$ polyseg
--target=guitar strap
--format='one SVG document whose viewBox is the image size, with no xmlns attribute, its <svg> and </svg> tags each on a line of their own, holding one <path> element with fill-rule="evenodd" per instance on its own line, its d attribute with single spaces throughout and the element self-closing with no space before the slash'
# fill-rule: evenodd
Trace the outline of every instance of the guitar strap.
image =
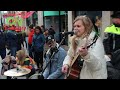
<svg viewBox="0 0 120 90">
<path fill-rule="evenodd" d="M 68 71 L 65 76 L 65 78 L 66 80 L 69 75 L 71 71 L 73 65 L 79 56 L 79 54 L 78 54 L 74 56 L 70 64 L 70 67 Z M 93 39 L 93 42 L 89 45 L 86 47 L 89 48 L 95 43 L 96 43 L 97 39 L 98 39 L 98 35 L 96 33 Z"/>
<path fill-rule="evenodd" d="M 98 38 L 99 37 L 95 34 L 94 38 L 93 39 L 93 43 L 87 46 L 87 48 L 88 48 L 94 44 L 94 42 L 95 44 Z M 78 53 L 73 59 L 71 62 L 70 67 L 72 66 L 77 59 L 79 55 Z"/>
</svg>

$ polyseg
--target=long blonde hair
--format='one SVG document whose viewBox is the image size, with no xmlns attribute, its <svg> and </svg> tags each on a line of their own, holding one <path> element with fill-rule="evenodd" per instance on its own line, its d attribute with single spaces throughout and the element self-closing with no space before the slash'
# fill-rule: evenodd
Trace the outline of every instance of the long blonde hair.
<svg viewBox="0 0 120 90">
<path fill-rule="evenodd" d="M 18 52 L 17 50 L 16 56 L 18 59 L 17 63 L 21 65 L 22 66 L 23 66 L 25 58 L 26 58 L 25 51 L 23 50 L 19 50 Z"/>
<path fill-rule="evenodd" d="M 77 21 L 81 20 L 83 24 L 84 28 L 85 26 L 85 31 L 83 35 L 81 37 L 83 38 L 87 36 L 90 36 L 88 35 L 92 32 L 93 28 L 93 24 L 89 17 L 88 17 L 84 15 L 85 16 L 77 16 L 74 21 L 73 24 Z M 75 55 L 76 47 L 77 49 L 77 44 L 76 44 L 75 40 L 77 37 L 78 36 L 74 35 L 72 41 L 72 47 Z"/>
</svg>

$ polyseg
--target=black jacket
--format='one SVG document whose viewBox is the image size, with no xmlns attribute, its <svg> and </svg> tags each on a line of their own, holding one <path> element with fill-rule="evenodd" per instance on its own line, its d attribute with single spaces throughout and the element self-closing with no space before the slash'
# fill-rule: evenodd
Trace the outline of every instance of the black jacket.
<svg viewBox="0 0 120 90">
<path fill-rule="evenodd" d="M 12 31 L 8 30 L 10 31 L 7 31 L 6 37 L 7 39 L 7 43 L 8 47 L 17 47 L 18 40 L 16 39 L 18 39 L 17 36 L 16 32 Z"/>
<path fill-rule="evenodd" d="M 107 64 L 108 78 L 109 79 L 120 79 L 120 49 L 118 50 L 116 50 L 113 54 L 113 56 L 110 62 L 109 60 L 106 64 Z"/>
<path fill-rule="evenodd" d="M 4 32 L 0 32 L 0 50 L 3 49 L 5 49 L 6 41 L 6 34 Z"/>
<path fill-rule="evenodd" d="M 106 54 L 111 54 L 112 56 L 112 53 L 119 49 L 120 49 L 120 35 L 112 34 L 113 33 L 108 33 L 108 35 L 107 40 L 106 38 L 103 42 Z"/>
</svg>

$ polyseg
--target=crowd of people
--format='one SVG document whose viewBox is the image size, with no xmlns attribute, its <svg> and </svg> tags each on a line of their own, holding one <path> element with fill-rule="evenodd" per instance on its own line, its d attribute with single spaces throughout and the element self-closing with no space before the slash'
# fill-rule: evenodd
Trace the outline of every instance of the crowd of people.
<svg viewBox="0 0 120 90">
<path fill-rule="evenodd" d="M 27 33 L 23 30 L 24 31 L 15 30 L 12 28 L 9 29 L 4 31 L 0 30 L 0 54 L 3 60 L 2 65 L 3 65 L 1 74 L 3 75 L 5 71 L 9 70 L 9 69 L 18 67 L 18 65 L 23 66 L 30 69 L 31 71 L 30 73 L 25 76 L 28 80 L 30 76 L 35 74 L 37 70 L 38 72 L 42 74 L 38 74 L 38 79 L 75 79 L 73 78 L 80 79 L 120 79 L 119 61 L 120 61 L 119 55 L 120 49 L 119 51 L 120 46 L 119 42 L 120 26 L 120 12 L 118 11 L 119 12 L 115 12 L 111 15 L 113 24 L 109 26 L 104 31 L 107 36 L 106 40 L 102 40 L 98 33 L 98 29 L 96 30 L 95 24 L 89 17 L 85 15 L 77 16 L 74 21 L 73 24 L 73 30 L 74 34 L 71 37 L 70 43 L 68 51 L 64 51 L 66 50 L 60 46 L 61 43 L 57 43 L 55 37 L 54 38 L 55 31 L 52 26 L 48 29 L 46 29 L 42 24 L 41 28 L 40 26 L 35 26 L 31 25 L 29 26 L 29 30 Z M 25 50 L 21 47 L 25 47 L 24 46 L 23 42 L 26 42 L 24 38 L 28 36 L 28 52 L 29 52 L 26 56 Z M 44 53 L 44 50 L 45 44 L 48 48 L 47 52 Z M 10 51 L 9 55 L 6 55 L 6 48 L 10 50 Z M 45 60 L 45 67 L 43 67 L 43 64 Z M 36 64 L 37 68 L 34 68 Z M 6 69 L 6 66 L 10 66 L 8 67 Z M 77 74 L 74 72 L 78 72 Z M 79 67 L 79 69 L 76 68 Z M 10 78 L 9 76 L 8 79 Z"/>
<path fill-rule="evenodd" d="M 55 33 L 54 29 L 53 29 L 51 25 L 50 29 L 46 29 L 42 28 L 45 26 L 34 26 L 32 23 L 29 27 L 29 30 L 27 32 L 23 30 L 17 30 L 14 25 L 10 26 L 4 26 L 3 30 L 1 27 L 0 34 L 0 42 L 1 40 L 0 47 L 0 55 L 3 61 L 2 64 L 3 66 L 1 71 L 3 76 L 3 73 L 8 70 L 13 68 L 14 66 L 13 64 L 12 67 L 9 67 L 10 65 L 9 63 L 8 66 L 9 68 L 5 69 L 4 66 L 4 63 L 3 62 L 6 61 L 6 60 L 9 55 L 16 58 L 17 57 L 17 54 L 15 54 L 21 50 L 22 50 L 22 54 L 24 50 L 24 53 L 35 61 L 36 65 L 37 66 L 36 71 L 42 71 L 43 67 L 43 54 L 45 42 L 46 41 L 45 38 L 49 35 L 55 36 L 54 35 Z M 26 53 L 24 49 L 25 49 L 24 43 L 24 41 L 27 48 L 27 44 L 28 46 L 28 53 Z M 26 55 L 19 54 L 23 56 L 18 56 L 24 59 L 26 58 L 23 58 Z M 7 49 L 6 51 L 7 48 L 10 52 L 7 53 Z M 28 37 L 28 41 L 27 40 L 26 42 L 26 37 Z M 18 60 L 22 60 L 21 58 L 19 59 Z M 54 33 L 50 33 L 53 32 L 54 32 Z M 28 42 L 28 44 L 26 43 Z M 18 59 L 14 59 L 16 60 Z M 47 32 L 49 33 L 46 33 Z"/>
</svg>

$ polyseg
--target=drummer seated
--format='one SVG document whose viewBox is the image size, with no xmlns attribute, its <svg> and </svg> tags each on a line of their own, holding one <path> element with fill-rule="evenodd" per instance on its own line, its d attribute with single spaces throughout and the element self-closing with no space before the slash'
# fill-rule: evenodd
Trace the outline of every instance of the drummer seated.
<svg viewBox="0 0 120 90">
<path fill-rule="evenodd" d="M 11 69 L 15 68 L 16 62 L 15 57 L 13 56 L 8 55 L 3 59 L 2 64 L 1 75 L 4 75 L 4 72 Z M 11 77 L 7 77 L 7 79 L 11 79 Z"/>
<path fill-rule="evenodd" d="M 27 55 L 26 55 L 24 50 L 20 50 L 18 51 L 17 51 L 16 55 L 16 59 L 17 63 L 16 68 L 17 66 L 18 65 L 21 65 L 19 66 L 24 67 L 30 69 L 32 71 L 30 73 L 26 75 L 27 80 L 31 75 L 35 74 L 35 66 L 34 68 L 35 64 L 34 60 Z"/>
</svg>

